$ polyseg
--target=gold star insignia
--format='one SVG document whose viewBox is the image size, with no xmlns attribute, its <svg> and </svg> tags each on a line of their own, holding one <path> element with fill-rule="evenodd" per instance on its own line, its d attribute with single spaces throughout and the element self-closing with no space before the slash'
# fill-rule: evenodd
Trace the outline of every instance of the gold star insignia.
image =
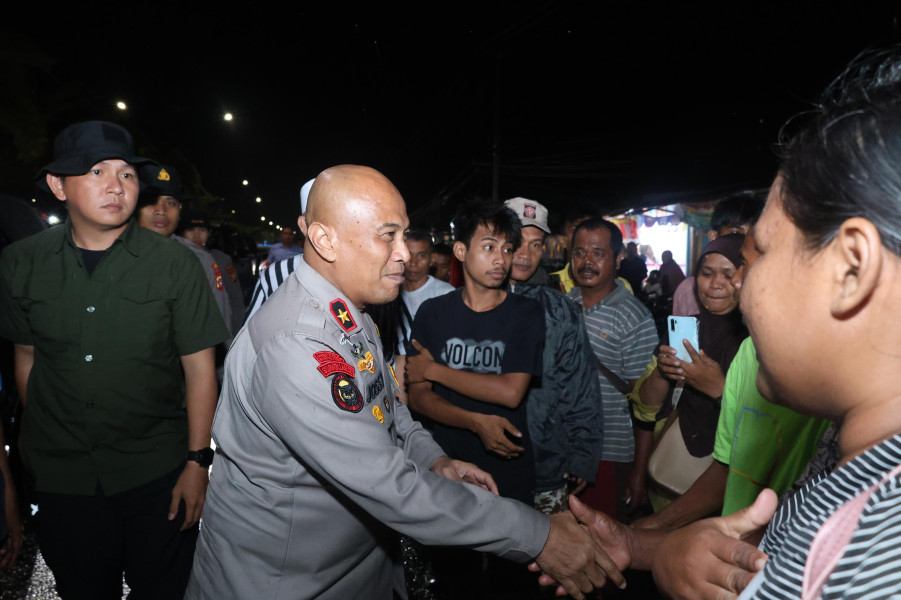
<svg viewBox="0 0 901 600">
<path fill-rule="evenodd" d="M 349 321 L 349 317 L 347 311 L 343 310 L 339 310 L 338 314 L 337 315 L 339 319 L 340 319 L 342 323 L 346 323 Z"/>
</svg>

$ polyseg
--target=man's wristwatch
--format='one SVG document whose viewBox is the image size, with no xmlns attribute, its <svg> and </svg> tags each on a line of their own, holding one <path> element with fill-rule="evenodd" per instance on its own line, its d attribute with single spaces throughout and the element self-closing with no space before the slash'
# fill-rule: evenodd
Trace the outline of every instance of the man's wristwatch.
<svg viewBox="0 0 901 600">
<path fill-rule="evenodd" d="M 200 466 L 207 468 L 213 463 L 214 451 L 209 447 L 195 451 L 188 451 L 186 455 L 186 460 L 197 462 Z"/>
</svg>

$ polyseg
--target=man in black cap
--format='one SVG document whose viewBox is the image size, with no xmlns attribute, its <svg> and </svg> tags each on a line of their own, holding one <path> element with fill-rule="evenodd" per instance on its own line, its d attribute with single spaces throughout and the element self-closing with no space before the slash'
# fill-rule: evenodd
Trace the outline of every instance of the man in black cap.
<svg viewBox="0 0 901 600">
<path fill-rule="evenodd" d="M 226 287 L 226 274 L 209 251 L 189 240 L 174 233 L 178 230 L 184 231 L 194 220 L 201 219 L 205 227 L 210 228 L 205 218 L 187 211 L 182 214 L 183 204 L 183 195 L 179 174 L 173 167 L 159 164 L 149 164 L 141 167 L 139 173 L 141 182 L 144 186 L 138 198 L 137 220 L 140 226 L 170 238 L 188 247 L 197 257 L 210 286 L 213 296 L 232 337 L 240 327 L 243 320 L 243 306 L 239 310 L 236 324 L 233 314 L 229 293 Z M 219 351 L 224 360 L 224 352 L 231 340 L 230 338 Z"/>
<path fill-rule="evenodd" d="M 53 161 L 38 174 L 38 183 L 67 205 L 69 222 L 8 246 L 0 259 L 0 334 L 15 343 L 16 386 L 26 405 L 20 447 L 36 491 L 40 514 L 39 545 L 63 598 L 122 598 L 122 573 L 136 597 L 181 598 L 190 569 L 211 459 L 210 430 L 217 395 L 212 348 L 228 336 L 196 258 L 185 248 L 140 227 L 132 218 L 139 190 L 136 166 L 150 161 L 135 156 L 131 136 L 117 124 L 95 121 L 71 125 L 56 138 Z"/>
</svg>

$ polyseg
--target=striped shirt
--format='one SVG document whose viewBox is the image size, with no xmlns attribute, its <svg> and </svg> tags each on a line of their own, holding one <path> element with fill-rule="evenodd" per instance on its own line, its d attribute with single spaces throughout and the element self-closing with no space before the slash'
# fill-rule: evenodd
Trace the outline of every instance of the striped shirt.
<svg viewBox="0 0 901 600">
<path fill-rule="evenodd" d="M 303 259 L 303 255 L 299 254 L 276 262 L 271 265 L 260 273 L 259 277 L 254 289 L 250 303 L 248 307 L 244 321 L 246 323 L 249 318 L 264 304 L 266 300 L 290 274 L 294 272 Z"/>
<path fill-rule="evenodd" d="M 626 381 L 636 381 L 644 372 L 658 343 L 658 336 L 652 316 L 646 307 L 629 292 L 621 282 L 617 280 L 615 289 L 604 299 L 587 309 L 583 305 L 581 287 L 575 287 L 568 294 L 582 309 L 589 339 L 596 358 L 608 369 Z M 600 381 L 604 422 L 602 460 L 618 462 L 631 462 L 634 456 L 634 440 L 628 401 L 598 370 L 597 375 Z"/>
<path fill-rule="evenodd" d="M 740 598 L 782 599 L 800 598 L 805 564 L 814 536 L 833 512 L 880 480 L 901 462 L 901 433 L 877 445 L 830 473 L 821 473 L 783 503 L 770 524 L 760 547 L 770 556 L 762 572 Z M 901 598 L 901 476 L 896 475 L 878 486 L 866 504 L 855 532 L 823 589 L 822 599 L 870 599 Z"/>
</svg>

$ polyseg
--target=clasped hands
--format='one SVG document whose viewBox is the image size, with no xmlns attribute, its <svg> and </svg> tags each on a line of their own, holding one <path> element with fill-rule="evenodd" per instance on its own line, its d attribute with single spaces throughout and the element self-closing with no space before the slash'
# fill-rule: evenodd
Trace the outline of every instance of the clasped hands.
<svg viewBox="0 0 901 600">
<path fill-rule="evenodd" d="M 571 595 L 580 599 L 593 587 L 602 587 L 607 577 L 620 587 L 626 587 L 622 571 L 628 567 L 653 571 L 655 581 L 662 592 L 677 600 L 715 600 L 736 598 L 765 564 L 767 556 L 750 542 L 758 538 L 775 512 L 778 498 L 771 490 L 763 490 L 754 504 L 729 516 L 701 520 L 673 532 L 634 529 L 586 506 L 574 497 L 570 497 L 570 512 L 552 516 L 551 533 L 543 551 L 528 568 L 533 571 L 543 571 L 539 581 L 541 585 L 558 584 L 556 595 Z M 565 562 L 561 565 L 550 560 L 556 555 L 555 550 L 561 539 L 567 543 L 581 545 L 576 553 L 572 548 L 561 556 Z M 574 524 L 591 541 L 589 546 L 573 529 Z M 555 525 L 559 531 L 555 539 Z"/>
</svg>

